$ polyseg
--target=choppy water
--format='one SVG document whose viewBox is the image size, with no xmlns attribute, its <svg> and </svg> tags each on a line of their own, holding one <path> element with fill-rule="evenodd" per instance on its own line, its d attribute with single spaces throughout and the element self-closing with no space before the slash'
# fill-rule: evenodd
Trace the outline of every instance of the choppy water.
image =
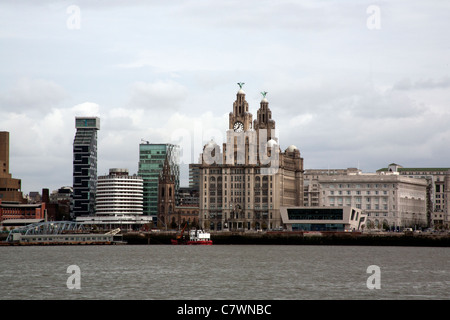
<svg viewBox="0 0 450 320">
<path fill-rule="evenodd" d="M 1 299 L 139 299 L 284 299 L 288 300 L 313 299 L 450 299 L 450 248 L 331 246 L 222 245 L 204 246 L 131 245 L 116 246 L 58 246 L 0 247 L 0 277 Z M 380 266 L 380 289 L 367 289 L 367 279 L 372 275 L 366 272 L 370 265 Z M 80 269 L 80 289 L 69 289 L 66 282 L 71 275 L 66 269 L 71 265 L 77 265 Z"/>
</svg>

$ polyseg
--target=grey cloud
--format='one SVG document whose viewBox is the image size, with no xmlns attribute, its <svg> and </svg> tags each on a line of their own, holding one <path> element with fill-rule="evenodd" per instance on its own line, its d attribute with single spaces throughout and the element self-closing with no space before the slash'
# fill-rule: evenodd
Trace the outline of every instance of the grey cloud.
<svg viewBox="0 0 450 320">
<path fill-rule="evenodd" d="M 432 79 L 430 78 L 413 81 L 410 79 L 403 79 L 394 84 L 393 88 L 397 90 L 410 90 L 433 89 L 442 89 L 450 87 L 450 77 L 444 77 L 440 79 Z"/>
<path fill-rule="evenodd" d="M 174 81 L 170 80 L 171 81 L 142 82 L 137 82 L 132 85 L 131 92 L 130 106 L 138 107 L 153 110 L 163 111 L 169 109 L 174 110 L 179 108 L 181 104 L 186 98 L 188 94 L 188 91 L 186 87 Z"/>
<path fill-rule="evenodd" d="M 11 112 L 36 111 L 50 110 L 52 107 L 59 106 L 59 104 L 69 96 L 66 90 L 55 82 L 43 79 L 39 79 L 21 78 L 11 87 L 5 91 L 0 93 L 0 107 L 2 110 Z"/>
</svg>

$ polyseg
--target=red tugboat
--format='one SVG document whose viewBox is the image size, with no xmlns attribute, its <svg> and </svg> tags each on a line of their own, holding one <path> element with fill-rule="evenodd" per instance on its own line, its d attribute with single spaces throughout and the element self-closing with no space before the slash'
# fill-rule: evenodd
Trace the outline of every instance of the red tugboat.
<svg viewBox="0 0 450 320">
<path fill-rule="evenodd" d="M 203 230 L 199 230 L 193 229 L 189 231 L 189 240 L 186 240 L 183 235 L 187 225 L 187 223 L 183 228 L 179 235 L 176 236 L 176 239 L 171 239 L 171 243 L 174 245 L 212 245 L 213 243 L 211 239 L 210 238 L 210 233 L 204 232 Z"/>
</svg>

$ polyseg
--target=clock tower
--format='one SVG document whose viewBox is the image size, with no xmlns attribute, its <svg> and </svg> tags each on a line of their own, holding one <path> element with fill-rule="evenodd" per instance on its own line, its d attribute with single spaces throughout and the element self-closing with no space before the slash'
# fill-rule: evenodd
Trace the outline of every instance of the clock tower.
<svg viewBox="0 0 450 320">
<path fill-rule="evenodd" d="M 273 130 L 275 130 L 275 122 L 272 118 L 272 113 L 269 107 L 268 101 L 266 97 L 267 92 L 261 92 L 263 98 L 260 103 L 260 107 L 257 113 L 257 117 L 254 121 L 253 127 L 257 132 L 262 129 L 266 130 L 267 134 L 267 141 L 273 139 L 277 140 L 277 138 L 272 136 Z"/>
<path fill-rule="evenodd" d="M 236 100 L 233 104 L 233 112 L 230 112 L 229 117 L 229 129 L 238 132 L 244 132 L 252 129 L 252 114 L 248 112 L 248 104 L 245 98 L 245 93 L 242 89 L 242 87 L 245 84 L 241 82 L 237 84 L 240 86 L 240 90 L 237 92 L 237 96 Z"/>
<path fill-rule="evenodd" d="M 267 92 L 261 92 L 263 96 L 257 114 L 257 119 L 253 120 L 245 97 L 245 93 L 242 89 L 243 83 L 238 83 L 240 88 L 233 104 L 233 110 L 229 114 L 229 126 L 222 149 L 213 141 L 206 144 L 200 157 L 199 176 L 199 223 L 202 228 L 213 230 L 246 231 L 267 230 L 277 230 L 283 226 L 280 208 L 288 206 L 303 206 L 303 159 L 300 155 L 300 151 L 293 145 L 282 151 L 275 133 L 275 122 L 272 118 L 272 113 L 266 96 Z"/>
</svg>

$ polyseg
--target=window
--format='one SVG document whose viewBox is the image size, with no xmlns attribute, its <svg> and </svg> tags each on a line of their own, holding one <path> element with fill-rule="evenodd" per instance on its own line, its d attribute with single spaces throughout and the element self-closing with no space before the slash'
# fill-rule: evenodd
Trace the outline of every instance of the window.
<svg viewBox="0 0 450 320">
<path fill-rule="evenodd" d="M 290 220 L 343 220 L 343 213 L 342 209 L 311 209 L 287 209 L 288 213 L 288 216 Z"/>
</svg>

